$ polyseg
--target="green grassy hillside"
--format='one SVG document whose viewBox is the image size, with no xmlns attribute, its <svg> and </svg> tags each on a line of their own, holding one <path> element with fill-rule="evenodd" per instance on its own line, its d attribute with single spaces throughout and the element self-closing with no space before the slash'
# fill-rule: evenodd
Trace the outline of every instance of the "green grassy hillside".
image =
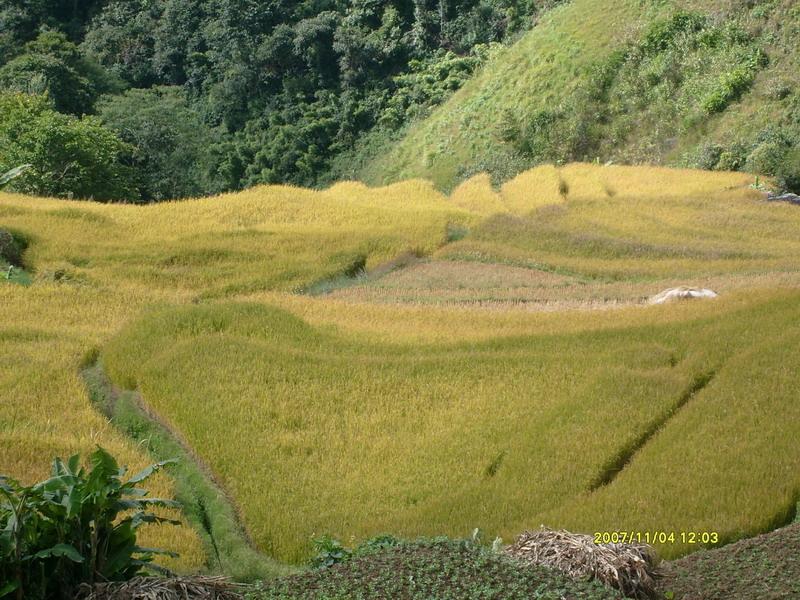
<svg viewBox="0 0 800 600">
<path fill-rule="evenodd" d="M 790 0 L 750 3 L 726 0 L 678 0 L 654 2 L 638 0 L 574 0 L 549 12 L 533 30 L 485 66 L 473 79 L 428 118 L 409 127 L 401 139 L 367 163 L 359 175 L 366 181 L 375 183 L 420 176 L 432 179 L 440 188 L 449 189 L 472 174 L 488 169 L 500 181 L 534 164 L 551 161 L 594 160 L 639 164 L 650 163 L 748 171 L 779 176 L 783 187 L 796 188 L 800 183 L 800 56 L 796 42 L 800 25 L 800 9 Z"/>
</svg>

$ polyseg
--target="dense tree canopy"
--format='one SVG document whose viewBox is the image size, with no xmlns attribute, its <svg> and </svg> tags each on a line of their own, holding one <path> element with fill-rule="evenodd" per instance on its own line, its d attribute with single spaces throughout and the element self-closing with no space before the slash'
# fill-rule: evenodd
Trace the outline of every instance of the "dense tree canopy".
<svg viewBox="0 0 800 600">
<path fill-rule="evenodd" d="M 135 183 L 135 171 L 126 163 L 134 148 L 123 142 L 111 131 L 101 125 L 96 117 L 89 116 L 81 119 L 55 111 L 45 96 L 0 92 L 0 172 L 5 172 L 19 165 L 28 164 L 32 165 L 9 184 L 11 190 L 45 196 L 87 198 L 104 201 L 118 200 L 137 201 L 139 196 Z"/>
<path fill-rule="evenodd" d="M 215 151 L 221 138 L 220 132 L 212 130 L 191 107 L 179 88 L 162 86 L 146 89 L 131 89 L 120 95 L 105 97 L 98 107 L 100 118 L 105 125 L 117 133 L 120 138 L 134 147 L 133 164 L 138 175 L 139 192 L 144 201 L 156 201 L 172 198 L 196 196 L 211 192 L 222 191 L 223 187 L 214 177 L 218 162 Z"/>
<path fill-rule="evenodd" d="M 23 53 L 8 62 L 0 68 L 0 87 L 30 93 L 48 93 L 56 109 L 61 112 L 79 115 L 93 112 L 95 102 L 101 94 L 118 91 L 120 86 L 117 81 L 93 61 L 82 56 L 78 48 L 62 33 L 46 29 L 38 37 L 24 45 Z"/>
<path fill-rule="evenodd" d="M 305 0 L 98 0 L 85 2 L 29 0 L 0 0 L 0 85 L 30 94 L 47 92 L 55 108 L 62 113 L 93 114 L 98 106 L 103 123 L 136 148 L 132 166 L 137 172 L 137 195 L 147 200 L 208 193 L 266 182 L 286 182 L 311 186 L 324 182 L 334 160 L 353 148 L 357 139 L 369 131 L 396 131 L 438 103 L 461 84 L 486 56 L 486 45 L 503 40 L 527 26 L 543 5 L 556 2 L 527 0 Z"/>
</svg>

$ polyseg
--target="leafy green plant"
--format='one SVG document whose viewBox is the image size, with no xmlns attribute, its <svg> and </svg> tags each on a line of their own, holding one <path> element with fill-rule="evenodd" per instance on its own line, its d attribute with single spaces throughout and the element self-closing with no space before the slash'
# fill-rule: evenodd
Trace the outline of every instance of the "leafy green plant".
<svg viewBox="0 0 800 600">
<path fill-rule="evenodd" d="M 363 556 L 371 554 L 390 548 L 394 547 L 402 543 L 402 540 L 390 534 L 380 534 L 365 541 L 358 545 L 353 551 L 352 556 Z"/>
<path fill-rule="evenodd" d="M 313 546 L 316 553 L 311 562 L 311 566 L 315 568 L 325 568 L 347 561 L 350 557 L 352 553 L 342 545 L 340 541 L 327 534 L 319 538 L 313 540 Z"/>
<path fill-rule="evenodd" d="M 32 166 L 31 164 L 24 164 L 13 168 L 2 174 L 0 174 L 0 190 L 12 180 L 21 175 L 26 170 Z"/>
<path fill-rule="evenodd" d="M 740 98 L 752 85 L 759 70 L 766 63 L 766 56 L 759 50 L 742 65 L 737 67 L 731 71 L 720 75 L 717 85 L 704 99 L 702 105 L 704 112 L 712 114 L 724 111 L 730 103 Z"/>
<path fill-rule="evenodd" d="M 73 455 L 66 463 L 58 457 L 52 462 L 51 478 L 27 487 L 6 476 L 0 476 L 0 579 L 0 598 L 11 597 L 33 599 L 72 598 L 78 586 L 83 583 L 126 580 L 140 573 L 159 554 L 177 556 L 172 552 L 138 546 L 136 540 L 138 528 L 147 523 L 181 523 L 150 512 L 153 507 L 178 508 L 175 501 L 147 497 L 147 491 L 137 486 L 166 465 L 175 461 L 164 461 L 150 466 L 124 481 L 125 471 L 107 451 L 99 447 L 90 456 L 88 470 L 81 466 L 79 455 Z"/>
</svg>

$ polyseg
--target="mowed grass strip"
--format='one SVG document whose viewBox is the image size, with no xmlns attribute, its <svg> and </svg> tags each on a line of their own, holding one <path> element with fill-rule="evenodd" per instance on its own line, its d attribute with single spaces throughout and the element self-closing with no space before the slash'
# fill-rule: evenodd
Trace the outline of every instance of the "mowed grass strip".
<svg viewBox="0 0 800 600">
<path fill-rule="evenodd" d="M 608 529 L 704 528 L 728 539 L 784 521 L 800 490 L 800 451 L 793 445 L 795 356 L 781 350 L 800 314 L 796 292 L 718 303 L 713 316 L 704 311 L 672 324 L 664 307 L 650 308 L 648 325 L 619 324 L 592 331 L 528 334 L 463 343 L 408 344 L 376 341 L 311 326 L 291 314 L 261 305 L 228 303 L 168 310 L 149 315 L 130 327 L 104 349 L 104 359 L 114 380 L 139 389 L 151 406 L 188 439 L 232 493 L 257 544 L 280 559 L 298 563 L 308 557 L 312 537 L 327 533 L 358 541 L 387 530 L 406 536 L 462 533 L 476 527 L 507 537 L 541 523 L 590 531 Z M 598 481 L 644 435 L 652 437 L 610 484 L 590 492 Z M 761 390 L 750 382 L 769 365 L 781 375 Z M 698 379 L 714 373 L 712 382 L 683 405 Z M 687 543 L 661 546 L 668 557 L 690 550 Z M 760 359 L 745 368 L 757 347 Z M 737 389 L 750 391 L 746 398 L 733 394 Z M 552 316 L 569 322 L 569 313 Z"/>
</svg>

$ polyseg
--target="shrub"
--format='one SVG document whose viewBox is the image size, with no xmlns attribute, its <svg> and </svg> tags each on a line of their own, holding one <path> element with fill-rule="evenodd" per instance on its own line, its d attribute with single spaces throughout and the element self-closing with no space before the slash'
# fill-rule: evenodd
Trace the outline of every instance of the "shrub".
<svg viewBox="0 0 800 600">
<path fill-rule="evenodd" d="M 103 127 L 95 117 L 85 117 L 81 119 L 54 111 L 46 96 L 33 96 L 21 93 L 3 92 L 0 96 L 0 147 L 4 150 L 0 155 L 0 173 L 24 163 L 31 166 L 8 184 L 13 191 L 38 195 L 97 199 L 102 200 L 136 200 L 138 195 L 134 182 L 134 172 L 125 162 L 134 149 L 123 142 L 111 131 Z"/>
<path fill-rule="evenodd" d="M 719 78 L 718 84 L 704 99 L 702 105 L 704 111 L 709 114 L 719 113 L 725 110 L 730 103 L 740 98 L 742 94 L 750 88 L 755 78 L 757 72 L 756 69 L 749 65 L 745 65 L 723 74 Z"/>
<path fill-rule="evenodd" d="M 351 557 L 351 552 L 342 545 L 340 541 L 327 534 L 319 538 L 314 540 L 313 545 L 316 553 L 311 562 L 312 568 L 326 568 L 346 561 Z"/>
<path fill-rule="evenodd" d="M 800 194 L 800 147 L 796 147 L 786 153 L 783 160 L 776 170 L 777 182 L 781 189 L 795 193 Z"/>
<path fill-rule="evenodd" d="M 719 160 L 714 168 L 720 171 L 738 171 L 742 169 L 746 161 L 749 148 L 742 144 L 734 144 L 720 154 Z"/>
<path fill-rule="evenodd" d="M 663 52 L 675 44 L 679 36 L 702 31 L 707 24 L 707 18 L 699 13 L 679 12 L 670 19 L 654 23 L 648 31 L 640 45 L 642 52 L 646 54 L 655 54 Z"/>
<path fill-rule="evenodd" d="M 124 581 L 140 573 L 157 554 L 176 555 L 166 551 L 138 546 L 136 540 L 138 527 L 147 523 L 180 523 L 148 512 L 151 507 L 178 507 L 174 501 L 146 497 L 147 492 L 137 486 L 172 460 L 151 465 L 123 482 L 125 471 L 108 452 L 99 447 L 89 456 L 90 470 L 81 467 L 78 454 L 73 456 L 65 463 L 58 457 L 52 462 L 51 478 L 27 487 L 5 476 L 0 477 L 0 596 L 44 600 L 73 597 L 79 584 L 101 581 Z"/>
<path fill-rule="evenodd" d="M 708 142 L 703 144 L 698 148 L 694 157 L 689 161 L 693 167 L 706 170 L 712 170 L 716 168 L 724 152 L 723 146 L 715 143 Z"/>
<path fill-rule="evenodd" d="M 26 241 L 21 236 L 0 227 L 0 262 L 6 262 L 12 265 L 20 265 L 22 258 L 22 252 L 26 249 L 27 245 Z"/>
<path fill-rule="evenodd" d="M 396 129 L 413 119 L 423 116 L 433 107 L 441 103 L 454 91 L 460 88 L 471 76 L 474 71 L 493 56 L 499 45 L 495 44 L 481 44 L 474 47 L 468 56 L 459 56 L 449 51 L 441 51 L 423 60 L 415 59 L 410 61 L 408 70 L 394 77 L 393 82 L 396 88 L 387 101 L 378 121 L 381 126 Z"/>
<path fill-rule="evenodd" d="M 748 156 L 746 162 L 746 171 L 768 175 L 776 175 L 789 149 L 785 142 L 775 139 L 769 139 L 756 146 Z"/>
</svg>

